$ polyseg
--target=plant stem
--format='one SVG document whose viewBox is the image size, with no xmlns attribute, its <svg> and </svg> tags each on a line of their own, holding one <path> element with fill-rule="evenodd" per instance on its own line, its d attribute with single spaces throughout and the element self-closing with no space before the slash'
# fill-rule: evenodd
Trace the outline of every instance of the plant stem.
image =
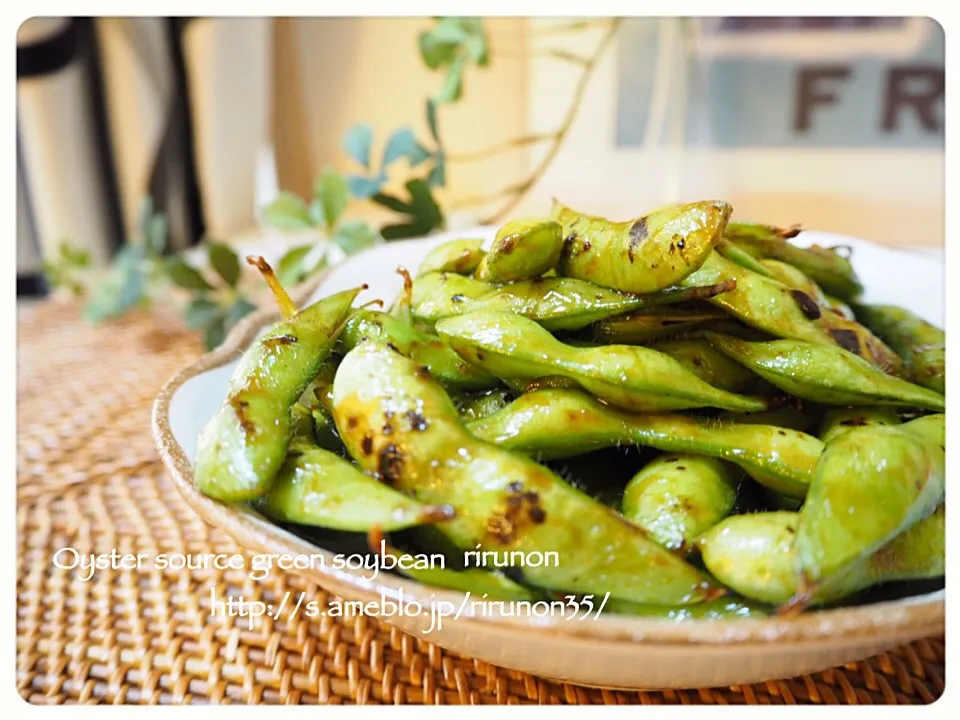
<svg viewBox="0 0 960 720">
<path fill-rule="evenodd" d="M 458 162 L 468 162 L 481 161 L 488 158 L 509 150 L 557 138 L 557 132 L 548 133 L 532 134 L 512 139 L 494 146 L 477 151 L 464 153 L 450 153 L 446 156 L 448 160 Z"/>
<path fill-rule="evenodd" d="M 593 55 L 584 63 L 584 69 L 576 86 L 566 114 L 559 128 L 553 135 L 553 142 L 542 159 L 534 169 L 526 180 L 502 193 L 513 195 L 502 207 L 482 222 L 486 224 L 496 224 L 520 202 L 526 194 L 542 176 L 555 158 L 573 123 L 583 99 L 586 88 L 600 58 L 619 28 L 623 18 L 616 18 L 611 23 L 607 32 L 598 45 Z"/>
</svg>

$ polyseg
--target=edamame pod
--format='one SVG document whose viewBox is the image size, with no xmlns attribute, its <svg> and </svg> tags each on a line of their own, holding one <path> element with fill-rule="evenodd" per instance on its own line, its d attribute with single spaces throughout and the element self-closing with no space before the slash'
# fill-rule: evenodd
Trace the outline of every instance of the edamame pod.
<svg viewBox="0 0 960 720">
<path fill-rule="evenodd" d="M 788 228 L 782 228 L 767 224 L 731 220 L 728 224 L 725 234 L 726 237 L 739 239 L 748 238 L 754 238 L 762 240 L 786 240 L 796 237 L 802 230 L 799 225 L 794 225 Z"/>
<path fill-rule="evenodd" d="M 854 309 L 857 319 L 883 340 L 904 360 L 907 377 L 915 383 L 943 394 L 945 390 L 945 336 L 944 332 L 906 309 L 892 305 L 857 305 Z"/>
<path fill-rule="evenodd" d="M 340 456 L 316 446 L 308 436 L 301 433 L 292 442 L 287 456 L 274 481 L 258 503 L 258 507 L 272 517 L 282 521 L 335 530 L 365 532 L 374 527 L 387 531 L 400 530 L 422 524 L 441 522 L 454 516 L 453 507 L 425 505 L 377 481 Z"/>
<path fill-rule="evenodd" d="M 282 321 L 244 353 L 230 380 L 227 399 L 199 436 L 194 471 L 196 485 L 204 494 L 227 502 L 253 499 L 266 490 L 283 463 L 291 437 L 291 410 L 332 350 L 353 301 L 364 286 L 332 295 Z"/>
<path fill-rule="evenodd" d="M 937 444 L 942 447 L 946 446 L 945 425 L 945 413 L 924 416 L 899 425 L 900 429 L 904 431 L 918 434 L 928 440 Z"/>
<path fill-rule="evenodd" d="M 559 275 L 577 278 L 605 287 L 633 293 L 651 293 L 673 286 L 700 267 L 725 229 L 732 209 L 729 204 L 719 201 L 706 201 L 665 207 L 634 220 L 618 222 L 583 214 L 554 201 L 552 217 L 562 223 L 565 247 L 558 269 Z"/>
<path fill-rule="evenodd" d="M 430 250 L 419 266 L 418 275 L 434 272 L 468 275 L 475 271 L 485 254 L 482 249 L 483 239 L 457 239 L 442 244 Z"/>
<path fill-rule="evenodd" d="M 797 533 L 798 569 L 809 589 L 849 568 L 852 564 L 870 555 L 898 534 L 931 513 L 944 497 L 944 449 L 915 433 L 905 432 L 896 427 L 869 426 L 855 429 L 837 438 L 827 445 L 815 471 L 805 503 L 800 512 Z"/>
<path fill-rule="evenodd" d="M 536 278 L 556 267 L 563 249 L 562 227 L 556 221 L 540 219 L 522 219 L 509 222 L 499 229 L 489 251 L 482 259 L 476 269 L 476 278 L 483 281 L 498 283 L 511 282 Z"/>
<path fill-rule="evenodd" d="M 706 532 L 698 541 L 704 564 L 716 578 L 744 597 L 775 605 L 783 605 L 796 598 L 799 589 L 796 568 L 797 555 L 796 542 L 799 524 L 799 513 L 787 511 L 730 516 Z M 942 505 L 936 512 L 896 537 L 873 554 L 818 589 L 803 601 L 814 605 L 837 600 L 886 581 L 933 578 L 944 576 L 944 514 Z"/>
<path fill-rule="evenodd" d="M 594 324 L 588 329 L 588 336 L 594 341 L 599 343 L 640 344 L 700 328 L 728 318 L 726 314 L 710 307 L 702 308 L 687 308 L 679 306 L 665 306 L 660 308 L 653 308 L 640 312 L 611 317 Z"/>
<path fill-rule="evenodd" d="M 853 300 L 863 292 L 863 286 L 848 258 L 844 257 L 835 250 L 814 245 L 808 248 L 802 248 L 787 242 L 786 238 L 768 234 L 749 232 L 743 232 L 743 225 L 732 222 L 727 228 L 725 235 L 744 251 L 759 259 L 773 259 L 782 261 L 794 266 L 815 282 L 825 292 L 847 301 Z"/>
<path fill-rule="evenodd" d="M 649 540 L 641 529 L 626 522 L 616 513 L 570 487 L 548 469 L 527 458 L 480 441 L 466 432 L 449 397 L 424 369 L 383 345 L 363 343 L 345 356 L 334 383 L 334 417 L 349 452 L 364 469 L 377 472 L 382 481 L 428 504 L 453 504 L 457 517 L 443 524 L 442 531 L 462 550 L 496 553 L 501 562 L 512 561 L 529 585 L 578 593 L 610 593 L 614 597 L 655 604 L 689 604 L 713 597 L 718 591 L 698 569 Z"/>
<path fill-rule="evenodd" d="M 478 389 L 492 388 L 498 384 L 497 379 L 479 368 L 466 362 L 440 337 L 417 329 L 397 318 L 382 312 L 364 310 L 359 312 L 347 322 L 341 335 L 341 343 L 345 351 L 349 351 L 365 340 L 369 339 L 393 346 L 398 352 L 427 367 L 433 377 L 446 386 L 451 388 Z"/>
<path fill-rule="evenodd" d="M 714 458 L 680 454 L 667 454 L 652 460 L 628 482 L 623 495 L 621 511 L 626 518 L 647 530 L 655 541 L 670 550 L 688 550 L 693 540 L 732 512 L 737 496 L 739 484 L 739 472 L 729 465 Z"/>
<path fill-rule="evenodd" d="M 542 390 L 522 395 L 505 409 L 489 417 L 468 423 L 467 428 L 477 437 L 509 449 L 535 455 L 544 459 L 562 459 L 592 450 L 624 444 L 647 446 L 666 451 L 709 456 L 733 462 L 761 484 L 794 497 L 804 497 L 823 448 L 823 443 L 813 436 L 786 428 L 700 419 L 674 414 L 641 414 L 625 412 L 605 405 L 581 390 Z"/>
<path fill-rule="evenodd" d="M 762 382 L 755 373 L 713 347 L 705 340 L 697 338 L 664 341 L 651 345 L 651 349 L 667 354 L 676 360 L 691 372 L 712 386 L 731 392 L 742 392 L 757 391 Z"/>
<path fill-rule="evenodd" d="M 535 380 L 542 377 L 557 376 L 573 380 L 592 393 L 612 404 L 632 410 L 643 411 L 712 407 L 734 410 L 751 411 L 765 409 L 768 401 L 734 394 L 709 385 L 667 354 L 639 346 L 575 347 L 562 343 L 535 322 L 524 317 L 500 312 L 478 312 L 437 322 L 436 330 L 464 359 L 498 377 Z"/>
<path fill-rule="evenodd" d="M 726 412 L 719 415 L 719 421 L 732 422 L 744 425 L 751 424 L 770 425 L 810 433 L 818 426 L 821 414 L 818 408 L 800 407 L 795 403 L 773 410 L 751 413 L 740 413 Z"/>
<path fill-rule="evenodd" d="M 734 285 L 733 281 L 722 281 L 706 287 L 693 285 L 683 289 L 673 288 L 645 295 L 632 295 L 599 287 L 588 282 L 572 278 L 546 277 L 498 286 L 467 277 L 446 273 L 430 273 L 419 277 L 412 284 L 412 314 L 418 320 L 432 324 L 442 319 L 484 310 L 509 312 L 530 318 L 551 331 L 581 329 L 601 319 L 644 308 L 702 298 L 729 290 Z"/>
<path fill-rule="evenodd" d="M 887 407 L 849 407 L 847 408 L 831 408 L 826 411 L 821 423 L 818 436 L 826 443 L 857 427 L 878 425 L 883 426 L 900 425 L 900 420 L 896 412 Z"/>
<path fill-rule="evenodd" d="M 794 266 L 778 260 L 770 259 L 765 259 L 758 262 L 769 272 L 770 276 L 788 286 L 803 291 L 824 309 L 832 309 L 832 304 L 821 288 L 800 270 Z"/>
<path fill-rule="evenodd" d="M 730 280 L 735 281 L 735 287 L 728 291 L 708 298 L 708 302 L 722 308 L 748 325 L 780 338 L 792 338 L 816 343 L 840 346 L 866 359 L 885 370 L 898 371 L 900 363 L 899 357 L 868 330 L 831 312 L 824 313 L 819 304 L 806 293 L 775 280 L 750 271 L 731 262 L 718 253 L 711 253 L 701 268 L 683 280 L 681 286 L 698 286 Z"/>
<path fill-rule="evenodd" d="M 708 332 L 705 336 L 711 345 L 772 384 L 788 393 L 804 399 L 829 405 L 880 405 L 913 406 L 938 411 L 945 410 L 945 398 L 933 391 L 887 374 L 856 355 L 841 348 L 791 339 L 783 339 L 766 342 L 752 342 Z"/>
<path fill-rule="evenodd" d="M 770 278 L 775 278 L 773 272 L 762 264 L 761 262 L 732 242 L 725 238 L 721 238 L 716 242 L 715 250 L 727 259 L 740 266 L 751 271 Z"/>
</svg>

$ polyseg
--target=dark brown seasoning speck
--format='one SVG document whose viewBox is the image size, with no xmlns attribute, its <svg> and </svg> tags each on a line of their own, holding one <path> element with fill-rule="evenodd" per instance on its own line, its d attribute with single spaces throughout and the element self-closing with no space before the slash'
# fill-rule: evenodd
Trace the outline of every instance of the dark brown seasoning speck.
<svg viewBox="0 0 960 720">
<path fill-rule="evenodd" d="M 829 334 L 840 347 L 853 353 L 858 355 L 862 355 L 862 353 L 857 335 L 854 331 L 847 329 L 839 329 L 833 328 L 828 330 Z"/>
<path fill-rule="evenodd" d="M 629 231 L 630 238 L 628 248 L 628 259 L 632 264 L 634 261 L 634 249 L 648 237 L 648 230 L 645 216 L 634 222 Z"/>
<path fill-rule="evenodd" d="M 365 435 L 361 442 L 361 452 L 365 455 L 370 455 L 373 450 L 373 440 L 372 436 L 368 434 L 369 435 Z"/>
<path fill-rule="evenodd" d="M 422 432 L 426 430 L 429 425 L 426 419 L 422 414 L 415 410 L 411 410 L 406 413 L 411 429 L 418 432 Z"/>
<path fill-rule="evenodd" d="M 351 416 L 347 418 L 347 427 L 350 429 L 355 429 L 359 423 L 359 419 L 355 416 Z"/>
<path fill-rule="evenodd" d="M 789 292 L 805 316 L 809 319 L 813 320 L 821 318 L 822 313 L 821 309 L 817 302 L 806 293 L 797 289 L 790 289 Z"/>
<path fill-rule="evenodd" d="M 249 406 L 249 403 L 237 397 L 233 397 L 229 401 L 244 432 L 248 436 L 255 432 L 255 425 L 249 418 L 246 412 Z"/>
<path fill-rule="evenodd" d="M 867 424 L 866 418 L 862 416 L 857 416 L 841 421 L 840 425 L 858 427 Z"/>
<path fill-rule="evenodd" d="M 297 338 L 292 335 L 285 334 L 273 337 L 265 338 L 262 342 L 262 344 L 270 347 L 283 346 L 294 344 L 297 342 Z"/>
<path fill-rule="evenodd" d="M 393 444 L 389 444 L 383 448 L 380 454 L 378 467 L 380 478 L 392 486 L 401 478 L 403 459 L 399 448 Z"/>
<path fill-rule="evenodd" d="M 681 250 L 685 248 L 685 242 L 682 238 L 677 241 L 677 247 Z"/>
</svg>

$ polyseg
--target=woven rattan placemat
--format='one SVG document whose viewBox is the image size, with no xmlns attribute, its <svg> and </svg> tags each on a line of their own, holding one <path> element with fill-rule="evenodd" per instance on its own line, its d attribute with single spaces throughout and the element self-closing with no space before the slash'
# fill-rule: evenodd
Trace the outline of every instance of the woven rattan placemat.
<svg viewBox="0 0 960 720">
<path fill-rule="evenodd" d="M 21 695 L 32 703 L 491 703 L 632 704 L 931 703 L 944 688 L 944 639 L 929 638 L 861 662 L 807 676 L 747 686 L 680 691 L 609 691 L 557 683 L 461 657 L 369 618 L 301 617 L 259 620 L 249 629 L 249 619 L 210 614 L 211 587 L 221 597 L 235 592 L 268 600 L 292 590 L 325 606 L 330 595 L 297 576 L 277 571 L 257 583 L 244 570 L 98 570 L 90 581 L 79 580 L 76 572 L 54 567 L 50 559 L 59 548 L 71 547 L 82 553 L 176 553 L 243 552 L 229 537 L 203 523 L 178 495 L 157 457 L 150 431 L 150 404 L 163 382 L 201 353 L 199 342 L 171 315 L 143 313 L 94 329 L 81 322 L 76 305 L 46 302 L 24 313 L 18 328 L 18 483 L 17 682 Z"/>
</svg>

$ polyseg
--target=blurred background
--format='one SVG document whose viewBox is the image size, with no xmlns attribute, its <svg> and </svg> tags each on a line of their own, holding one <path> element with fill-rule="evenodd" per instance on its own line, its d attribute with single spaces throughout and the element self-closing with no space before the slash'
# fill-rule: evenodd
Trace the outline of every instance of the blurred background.
<svg viewBox="0 0 960 720">
<path fill-rule="evenodd" d="M 286 248 L 335 235 L 339 250 L 348 253 L 373 242 L 548 212 L 551 196 L 584 210 L 624 220 L 667 202 L 715 197 L 731 201 L 737 218 L 841 232 L 888 244 L 938 248 L 944 243 L 944 35 L 938 24 L 925 18 L 776 18 L 525 19 L 521 18 L 38 18 L 25 21 L 18 33 L 18 295 L 45 293 L 71 263 L 87 268 L 107 265 L 131 238 L 145 236 L 143 198 L 152 199 L 151 215 L 164 218 L 163 254 L 186 250 L 211 237 L 233 248 L 267 243 Z"/>
</svg>

